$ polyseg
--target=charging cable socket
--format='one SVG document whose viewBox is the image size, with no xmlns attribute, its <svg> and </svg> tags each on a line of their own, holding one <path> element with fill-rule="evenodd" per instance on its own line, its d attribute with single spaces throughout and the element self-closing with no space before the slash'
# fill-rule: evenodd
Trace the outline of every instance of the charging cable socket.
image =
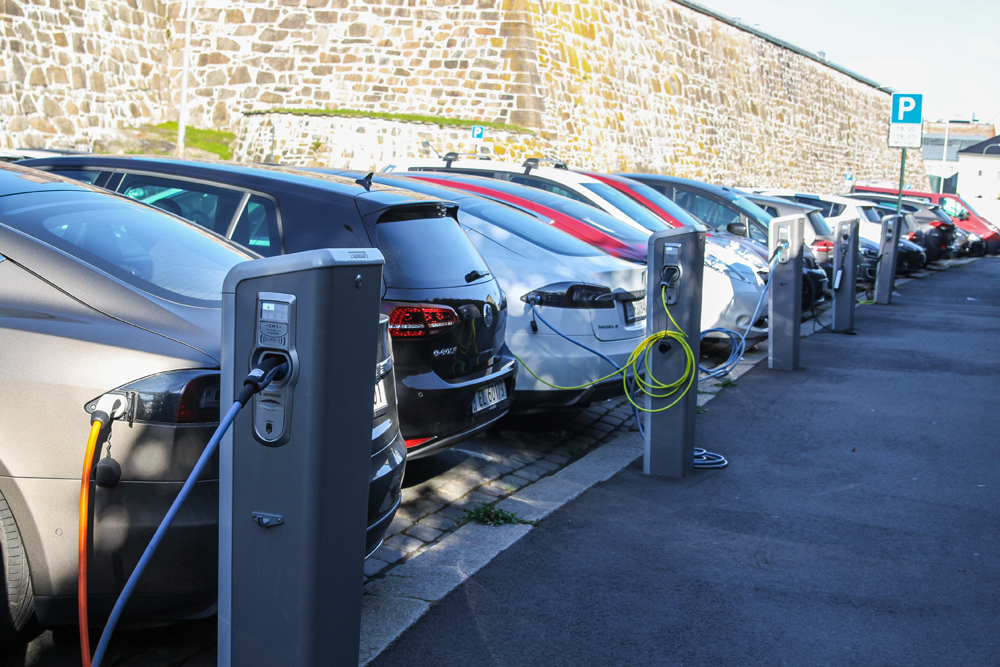
<svg viewBox="0 0 1000 667">
<path fill-rule="evenodd" d="M 110 392 L 101 396 L 95 401 L 88 403 L 86 410 L 91 416 L 91 424 L 99 420 L 106 427 L 111 421 L 123 419 L 131 413 L 131 397 L 124 393 Z"/>
<path fill-rule="evenodd" d="M 668 306 L 676 304 L 678 299 L 678 290 L 682 276 L 682 272 L 680 264 L 680 244 L 669 243 L 665 243 L 663 247 L 663 264 L 661 270 L 661 285 L 664 290 L 665 301 Z"/>
</svg>

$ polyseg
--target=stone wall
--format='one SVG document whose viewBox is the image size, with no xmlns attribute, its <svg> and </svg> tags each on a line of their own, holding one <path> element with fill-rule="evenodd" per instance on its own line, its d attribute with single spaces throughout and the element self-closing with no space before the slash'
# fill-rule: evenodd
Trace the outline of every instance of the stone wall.
<svg viewBox="0 0 1000 667">
<path fill-rule="evenodd" d="M 886 148 L 890 97 L 881 88 L 804 52 L 706 13 L 685 1 L 661 0 L 195 0 L 191 26 L 192 59 L 189 80 L 190 125 L 237 130 L 236 159 L 266 159 L 273 125 L 278 159 L 363 168 L 377 167 L 393 158 L 430 153 L 421 143 L 426 139 L 438 150 L 491 151 L 510 159 L 542 154 L 567 160 L 571 165 L 604 170 L 636 169 L 672 173 L 721 183 L 843 190 L 847 172 L 859 180 L 891 179 L 898 170 L 899 151 Z M 19 65 L 5 64 L 0 100 L 14 111 L 0 127 L 0 141 L 13 142 L 10 127 L 33 123 L 33 142 L 87 136 L 81 129 L 176 117 L 185 25 L 179 0 L 3 0 L 5 38 L 17 37 Z M 283 108 L 348 109 L 508 123 L 528 131 L 487 132 L 485 141 L 473 141 L 468 130 L 402 122 L 246 114 Z M 102 75 L 102 90 L 75 87 L 68 73 L 73 68 Z M 906 169 L 918 186 L 927 180 L 916 150 Z M 55 41 L 61 15 L 78 16 L 62 28 L 64 47 Z"/>
<path fill-rule="evenodd" d="M 170 86 L 167 67 L 167 22 L 163 3 L 158 0 L 0 0 L 0 147 L 55 147 L 87 150 L 105 145 L 118 129 L 164 119 L 169 112 L 167 92 Z"/>
</svg>

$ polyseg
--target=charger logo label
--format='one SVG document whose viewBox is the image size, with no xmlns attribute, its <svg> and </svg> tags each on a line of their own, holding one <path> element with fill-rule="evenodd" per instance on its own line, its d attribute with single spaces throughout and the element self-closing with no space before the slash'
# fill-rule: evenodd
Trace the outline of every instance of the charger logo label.
<svg viewBox="0 0 1000 667">
<path fill-rule="evenodd" d="M 349 256 L 353 259 L 368 259 L 367 253 L 365 252 L 351 251 L 353 252 L 349 252 Z"/>
</svg>

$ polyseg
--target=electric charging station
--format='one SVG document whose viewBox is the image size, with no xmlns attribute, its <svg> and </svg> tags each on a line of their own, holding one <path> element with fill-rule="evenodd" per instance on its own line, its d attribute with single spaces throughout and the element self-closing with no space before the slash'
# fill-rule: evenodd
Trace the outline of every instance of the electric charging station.
<svg viewBox="0 0 1000 667">
<path fill-rule="evenodd" d="M 801 332 L 803 259 L 802 254 L 804 215 L 791 215 L 772 219 L 769 228 L 769 256 L 777 259 L 770 278 L 769 309 L 768 364 L 769 369 L 793 371 L 798 369 Z"/>
<path fill-rule="evenodd" d="M 894 280 L 897 266 L 898 248 L 901 230 L 901 217 L 897 215 L 886 215 L 882 221 L 882 230 L 880 244 L 880 258 L 877 269 L 874 299 L 876 303 L 886 305 L 891 304 L 894 287 Z"/>
<path fill-rule="evenodd" d="M 833 270 L 833 312 L 832 331 L 843 332 L 853 330 L 855 321 L 856 295 L 856 279 L 858 268 L 859 242 L 859 221 L 855 219 L 837 222 Z"/>
<path fill-rule="evenodd" d="M 699 356 L 705 240 L 705 227 L 698 226 L 664 230 L 649 237 L 647 259 L 647 296 L 649 303 L 646 332 L 649 337 L 655 333 L 671 330 L 686 334 L 696 362 Z M 651 475 L 680 478 L 692 469 L 694 460 L 694 433 L 697 404 L 697 367 L 690 371 L 695 374 L 691 391 L 686 391 L 678 400 L 676 394 L 666 398 L 655 398 L 647 393 L 645 399 L 644 426 L 644 472 Z M 648 363 L 652 376 L 662 382 L 684 377 L 688 358 L 681 346 L 665 338 L 650 349 Z M 674 323 L 664 309 L 660 292 L 664 283 L 666 287 L 665 299 Z M 647 412 L 668 406 L 677 399 L 676 405 L 659 412 Z"/>
<path fill-rule="evenodd" d="M 290 371 L 252 398 L 221 442 L 219 485 L 219 667 L 245 667 L 278 665 L 356 667 L 358 661 L 370 459 L 373 365 L 376 358 L 383 258 L 377 248 L 356 249 L 324 249 L 245 262 L 230 270 L 223 287 L 222 405 L 230 405 L 242 387 L 243 378 L 264 359 L 277 355 L 290 363 Z"/>
</svg>

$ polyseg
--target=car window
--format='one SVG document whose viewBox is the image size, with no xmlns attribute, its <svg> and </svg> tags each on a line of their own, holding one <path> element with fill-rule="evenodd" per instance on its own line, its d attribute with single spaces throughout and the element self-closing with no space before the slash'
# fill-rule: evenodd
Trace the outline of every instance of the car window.
<svg viewBox="0 0 1000 667">
<path fill-rule="evenodd" d="M 483 200 L 463 199 L 460 204 L 462 211 L 485 221 L 505 231 L 520 237 L 553 253 L 568 256 L 593 256 L 603 254 L 594 247 L 552 226 L 550 221 L 537 218 L 532 215 L 499 203 Z M 502 244 L 502 239 L 492 239 Z M 474 227 L 474 222 L 470 221 L 470 227 Z M 482 232 L 491 238 L 490 234 Z"/>
<path fill-rule="evenodd" d="M 817 236 L 831 236 L 833 232 L 822 214 L 818 211 L 811 211 L 806 215 L 814 231 Z"/>
<path fill-rule="evenodd" d="M 243 191 L 183 180 L 137 174 L 126 174 L 118 188 L 119 192 L 131 198 L 152 205 L 201 225 L 223 235 L 227 234 L 230 224 L 243 197 Z"/>
<path fill-rule="evenodd" d="M 862 214 L 867 221 L 877 223 L 881 223 L 881 218 L 878 212 L 873 207 L 869 206 L 860 207 Z"/>
<path fill-rule="evenodd" d="M 596 183 L 584 183 L 583 187 L 601 197 L 628 217 L 650 231 L 656 232 L 671 228 L 669 224 L 658 215 L 630 196 L 603 182 Z"/>
<path fill-rule="evenodd" d="M 422 206 L 391 209 L 380 217 L 377 226 L 377 244 L 385 259 L 383 278 L 387 286 L 398 288 L 449 287 L 466 285 L 480 278 L 469 279 L 475 272 L 483 276 L 489 275 L 489 269 L 479 253 L 455 219 L 450 216 L 446 208 Z"/>
<path fill-rule="evenodd" d="M 741 222 L 740 216 L 736 211 L 732 210 L 713 200 L 690 191 L 678 187 L 674 189 L 674 199 L 677 204 L 697 217 L 706 224 L 716 229 L 724 229 L 731 223 Z"/>
<path fill-rule="evenodd" d="M 673 217 L 681 224 L 687 226 L 692 226 L 701 222 L 686 210 L 681 207 L 675 202 L 660 191 L 646 184 L 636 181 L 627 183 L 627 187 L 651 202 Z"/>
<path fill-rule="evenodd" d="M 817 198 L 801 195 L 796 195 L 792 199 L 798 203 L 819 208 L 821 213 L 826 217 L 831 217 L 832 204 L 829 202 L 823 201 Z"/>
<path fill-rule="evenodd" d="M 50 191 L 0 197 L 0 221 L 17 229 L 141 290 L 172 301 L 203 306 L 217 304 L 221 299 L 221 290 L 225 276 L 235 264 L 252 258 L 251 254 L 198 226 L 115 197 L 93 192 Z"/>
<path fill-rule="evenodd" d="M 542 190 L 588 204 L 590 203 L 584 197 L 569 189 L 546 179 L 527 175 L 510 174 L 507 179 L 509 182 Z"/>
<path fill-rule="evenodd" d="M 94 184 L 103 171 L 96 169 L 73 169 L 63 168 L 61 169 L 45 169 L 50 173 L 59 175 L 89 184 Z"/>
<path fill-rule="evenodd" d="M 543 205 L 589 225 L 618 240 L 631 243 L 647 243 L 649 234 L 630 225 L 591 205 L 562 197 L 547 196 L 537 202 Z"/>
<path fill-rule="evenodd" d="M 275 204 L 270 199 L 257 195 L 252 195 L 249 199 L 238 220 L 232 236 L 232 240 L 242 245 L 249 247 L 254 251 L 265 256 L 272 256 L 281 254 L 281 245 Z"/>
<path fill-rule="evenodd" d="M 779 212 L 777 208 L 771 205 L 765 204 L 757 204 L 760 206 L 770 215 L 774 217 L 779 217 Z"/>
</svg>

